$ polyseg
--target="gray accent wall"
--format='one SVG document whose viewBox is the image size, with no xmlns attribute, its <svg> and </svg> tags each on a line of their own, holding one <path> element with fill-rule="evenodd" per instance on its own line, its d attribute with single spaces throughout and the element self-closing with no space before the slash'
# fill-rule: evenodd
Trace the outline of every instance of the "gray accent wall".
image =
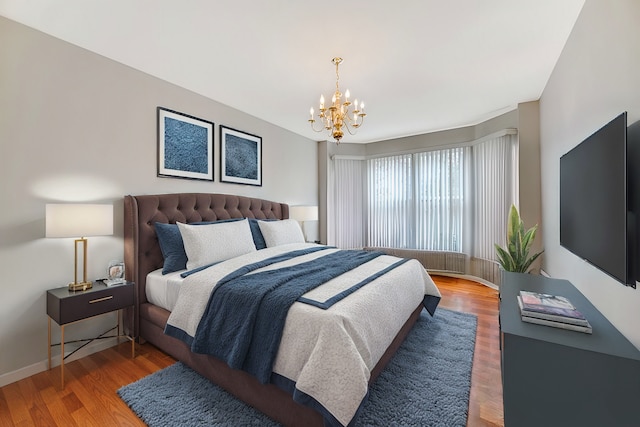
<svg viewBox="0 0 640 427">
<path fill-rule="evenodd" d="M 88 273 L 89 278 L 104 277 L 108 261 L 123 259 L 123 195 L 128 194 L 145 194 L 187 192 L 212 192 L 237 194 L 295 204 L 317 205 L 318 201 L 317 143 L 232 108 L 7 19 L 0 16 L 0 210 L 0 386 L 45 369 L 47 356 L 47 320 L 45 308 L 45 290 L 73 282 L 73 239 L 46 239 L 44 224 L 45 203 L 84 202 L 113 203 L 115 207 L 114 236 L 89 238 Z M 156 110 L 160 106 L 215 122 L 215 182 L 157 177 L 157 125 Z M 262 136 L 263 168 L 262 187 L 220 183 L 219 152 L 219 124 Z M 67 339 L 74 339 L 97 334 L 115 324 L 115 315 L 107 315 L 67 327 Z M 54 327 L 54 342 L 59 339 L 58 328 Z M 318 234 L 306 228 L 311 237 Z"/>
<path fill-rule="evenodd" d="M 640 15 L 640 3 L 636 0 L 618 0 L 609 2 L 594 0 L 587 0 L 541 97 L 540 104 L 540 134 L 541 144 L 543 237 L 545 247 L 544 268 L 552 277 L 570 280 L 635 346 L 640 347 L 640 290 L 624 286 L 560 246 L 559 239 L 559 158 L 623 111 L 628 111 L 628 124 L 640 120 Z"/>
</svg>

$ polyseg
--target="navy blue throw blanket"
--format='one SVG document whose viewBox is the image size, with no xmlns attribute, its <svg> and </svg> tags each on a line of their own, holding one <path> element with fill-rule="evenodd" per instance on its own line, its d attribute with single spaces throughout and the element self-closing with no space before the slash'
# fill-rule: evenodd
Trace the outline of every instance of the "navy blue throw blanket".
<svg viewBox="0 0 640 427">
<path fill-rule="evenodd" d="M 211 355 L 225 361 L 231 368 L 244 370 L 257 377 L 262 384 L 269 381 L 289 308 L 303 294 L 342 274 L 355 268 L 383 254 L 379 252 L 351 251 L 340 251 L 297 265 L 274 270 L 249 274 L 232 272 L 230 279 L 224 278 L 216 286 L 211 295 L 208 306 L 197 329 L 192 345 L 192 351 Z"/>
</svg>

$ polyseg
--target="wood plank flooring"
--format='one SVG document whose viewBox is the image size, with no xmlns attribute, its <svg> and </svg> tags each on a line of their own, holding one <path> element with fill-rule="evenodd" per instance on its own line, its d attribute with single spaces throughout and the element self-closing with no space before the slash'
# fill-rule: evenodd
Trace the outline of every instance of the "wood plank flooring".
<svg viewBox="0 0 640 427">
<path fill-rule="evenodd" d="M 471 313 L 477 315 L 478 319 L 474 357 L 472 372 L 472 380 L 467 427 L 486 426 L 504 426 L 502 395 L 502 391 L 498 313 L 498 292 L 481 284 L 461 279 L 439 276 L 432 276 L 442 294 L 441 307 L 457 311 Z"/>
<path fill-rule="evenodd" d="M 60 373 L 58 368 L 43 372 L 0 388 L 0 427 L 19 426 L 145 426 L 118 397 L 116 389 L 172 364 L 176 361 L 149 344 L 136 345 L 136 359 L 131 359 L 129 342 L 116 346 L 75 361 L 65 364 L 65 390 L 60 390 Z M 497 291 L 476 283 L 461 279 L 433 276 L 443 296 L 440 307 L 476 314 L 478 319 L 469 414 L 467 426 L 503 426 L 502 391 L 500 373 L 500 364 Z"/>
</svg>

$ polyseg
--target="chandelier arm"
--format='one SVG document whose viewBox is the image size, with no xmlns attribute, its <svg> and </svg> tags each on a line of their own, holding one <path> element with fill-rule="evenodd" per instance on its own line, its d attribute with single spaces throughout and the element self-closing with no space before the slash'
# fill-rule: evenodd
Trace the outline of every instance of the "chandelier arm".
<svg viewBox="0 0 640 427">
<path fill-rule="evenodd" d="M 346 122 L 345 120 L 344 125 L 350 135 L 356 135 L 357 131 L 357 127 L 356 129 L 352 131 L 351 127 L 347 121 Z"/>
<path fill-rule="evenodd" d="M 311 129 L 315 132 L 321 132 L 326 129 L 325 128 L 324 125 L 321 125 L 320 129 L 316 129 L 314 125 L 315 125 L 316 120 L 309 120 L 311 127 Z"/>
<path fill-rule="evenodd" d="M 363 123 L 365 114 L 357 114 L 356 112 L 357 119 L 352 119 L 352 114 L 355 112 L 350 112 L 352 113 L 345 113 L 345 116 L 349 124 L 356 128 L 360 127 Z"/>
</svg>

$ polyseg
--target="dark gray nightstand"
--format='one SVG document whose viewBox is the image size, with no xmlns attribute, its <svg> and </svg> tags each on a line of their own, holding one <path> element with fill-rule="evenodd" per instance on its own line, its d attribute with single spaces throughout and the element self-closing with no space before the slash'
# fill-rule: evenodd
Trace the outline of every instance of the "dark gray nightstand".
<svg viewBox="0 0 640 427">
<path fill-rule="evenodd" d="M 131 341 L 132 358 L 135 358 L 135 343 L 134 338 L 124 334 L 121 330 L 122 309 L 134 306 L 134 285 L 131 281 L 120 285 L 115 285 L 108 287 L 101 281 L 95 281 L 91 289 L 84 291 L 70 291 L 68 287 L 55 288 L 47 291 L 48 339 L 48 366 L 51 370 L 51 321 L 53 320 L 60 325 L 61 331 L 60 343 L 61 351 L 61 387 L 64 388 L 64 359 L 96 339 L 118 337 L 125 337 Z M 117 310 L 117 325 L 95 338 L 77 340 L 85 343 L 68 355 L 64 356 L 64 330 L 66 325 Z M 117 335 L 105 335 L 117 328 Z"/>
</svg>

